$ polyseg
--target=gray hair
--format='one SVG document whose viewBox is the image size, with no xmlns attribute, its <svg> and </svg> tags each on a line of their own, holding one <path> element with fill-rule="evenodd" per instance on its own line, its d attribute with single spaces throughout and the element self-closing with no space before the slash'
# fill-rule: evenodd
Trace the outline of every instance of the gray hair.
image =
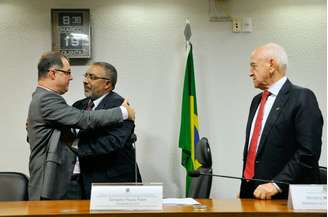
<svg viewBox="0 0 328 217">
<path fill-rule="evenodd" d="M 106 62 L 95 62 L 91 65 L 96 65 L 102 67 L 104 69 L 106 76 L 106 77 L 110 79 L 110 82 L 112 85 L 114 91 L 117 80 L 117 72 L 116 68 L 112 65 Z"/>
</svg>

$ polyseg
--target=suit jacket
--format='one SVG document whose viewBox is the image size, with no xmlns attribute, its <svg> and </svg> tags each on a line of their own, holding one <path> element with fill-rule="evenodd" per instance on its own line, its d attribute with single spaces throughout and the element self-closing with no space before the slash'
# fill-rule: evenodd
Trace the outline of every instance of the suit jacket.
<svg viewBox="0 0 328 217">
<path fill-rule="evenodd" d="M 131 137 L 134 133 L 134 122 L 127 120 L 117 124 L 106 128 L 80 131 L 79 135 L 78 152 L 84 195 L 84 199 L 90 198 L 91 190 L 91 184 L 94 182 L 135 182 L 135 150 L 132 144 Z M 105 96 L 95 110 L 102 109 L 112 108 L 122 104 L 124 99 L 115 92 L 111 92 Z M 81 109 L 86 109 L 89 99 L 88 97 L 73 104 L 74 107 Z M 141 177 L 137 166 L 137 178 L 138 182 L 141 182 Z"/>
<path fill-rule="evenodd" d="M 66 191 L 66 188 L 72 173 L 74 159 L 74 155 L 70 149 L 66 144 L 72 143 L 72 135 L 70 132 L 70 127 L 85 129 L 105 126 L 122 121 L 122 115 L 119 107 L 111 110 L 105 110 L 94 112 L 81 111 L 68 105 L 60 95 L 54 92 L 38 87 L 33 94 L 29 109 L 27 121 L 28 121 L 27 129 L 30 146 L 30 151 L 29 170 L 30 174 L 29 185 L 29 200 L 40 200 L 41 198 L 54 199 L 62 199 Z"/>
<path fill-rule="evenodd" d="M 259 143 L 255 161 L 255 174 L 254 178 L 286 182 L 288 183 L 299 184 L 319 183 L 319 169 L 318 162 L 321 152 L 321 142 L 323 119 L 315 95 L 311 90 L 294 85 L 288 80 L 287 80 L 279 92 L 272 107 L 264 127 Z M 247 123 L 246 136 L 243 159 L 244 163 L 243 170 L 245 169 L 248 147 L 250 136 L 251 124 L 261 99 L 261 93 L 253 98 Z M 252 198 L 255 188 L 261 183 L 253 181 L 247 182 L 242 180 L 240 195 L 241 198 Z M 287 198 L 288 194 L 288 185 L 280 184 L 276 182 L 283 191 L 272 198 Z"/>
</svg>

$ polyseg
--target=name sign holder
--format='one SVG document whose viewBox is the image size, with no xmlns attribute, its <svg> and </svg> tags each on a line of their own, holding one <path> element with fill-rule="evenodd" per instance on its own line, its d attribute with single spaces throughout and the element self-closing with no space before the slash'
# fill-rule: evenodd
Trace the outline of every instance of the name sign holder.
<svg viewBox="0 0 328 217">
<path fill-rule="evenodd" d="M 299 184 L 294 184 L 289 186 L 288 207 L 292 209 L 327 209 L 327 185 L 311 184 L 307 185 Z"/>
<path fill-rule="evenodd" d="M 162 210 L 163 191 L 163 187 L 161 183 L 152 184 L 118 183 L 93 183 L 91 189 L 90 210 L 94 211 L 117 210 Z"/>
</svg>

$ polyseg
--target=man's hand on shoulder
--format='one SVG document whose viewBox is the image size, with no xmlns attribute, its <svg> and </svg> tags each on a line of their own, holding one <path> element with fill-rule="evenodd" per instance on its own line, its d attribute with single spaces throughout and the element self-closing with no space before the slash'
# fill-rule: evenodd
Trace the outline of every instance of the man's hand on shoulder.
<svg viewBox="0 0 328 217">
<path fill-rule="evenodd" d="M 273 183 L 268 183 L 260 185 L 255 189 L 254 193 L 253 193 L 255 198 L 260 199 L 271 199 L 271 197 L 275 195 L 280 192 L 279 191 L 274 185 Z"/>
<path fill-rule="evenodd" d="M 134 109 L 130 106 L 127 99 L 124 99 L 124 101 L 121 106 L 125 107 L 128 113 L 128 119 L 134 121 L 135 119 L 135 113 Z"/>
</svg>

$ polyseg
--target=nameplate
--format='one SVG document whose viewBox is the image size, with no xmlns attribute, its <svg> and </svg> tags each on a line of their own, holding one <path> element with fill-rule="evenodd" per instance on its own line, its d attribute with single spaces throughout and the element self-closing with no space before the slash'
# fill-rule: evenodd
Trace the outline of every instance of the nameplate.
<svg viewBox="0 0 328 217">
<path fill-rule="evenodd" d="M 327 185 L 316 185 L 312 184 L 310 185 L 289 185 L 288 207 L 292 209 L 327 209 Z"/>
<path fill-rule="evenodd" d="M 163 188 L 162 184 L 119 184 L 97 183 L 93 183 L 92 186 L 91 191 L 90 210 L 149 210 L 162 210 Z"/>
</svg>

